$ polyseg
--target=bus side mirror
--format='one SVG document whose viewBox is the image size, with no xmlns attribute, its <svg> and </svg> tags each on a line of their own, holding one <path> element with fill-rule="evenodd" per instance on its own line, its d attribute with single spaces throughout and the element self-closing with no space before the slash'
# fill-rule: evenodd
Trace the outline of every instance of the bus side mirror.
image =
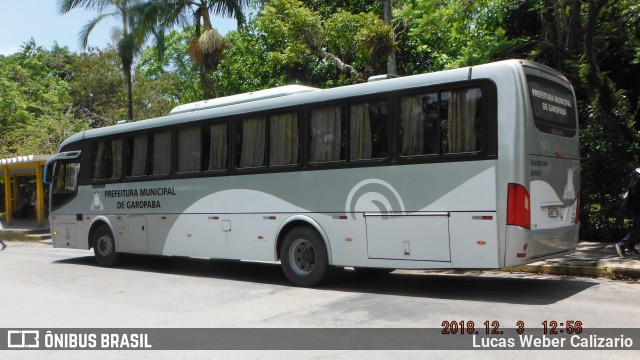
<svg viewBox="0 0 640 360">
<path fill-rule="evenodd" d="M 47 162 L 44 167 L 43 176 L 43 183 L 48 185 L 51 184 L 52 180 L 54 165 L 55 165 L 55 161 L 51 162 L 52 163 Z"/>
</svg>

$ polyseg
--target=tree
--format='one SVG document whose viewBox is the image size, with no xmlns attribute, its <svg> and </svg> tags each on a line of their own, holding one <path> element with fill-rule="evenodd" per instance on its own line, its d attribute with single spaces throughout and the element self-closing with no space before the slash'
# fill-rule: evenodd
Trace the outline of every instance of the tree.
<svg viewBox="0 0 640 360">
<path fill-rule="evenodd" d="M 71 111 L 75 119 L 81 120 L 93 128 L 113 125 L 119 120 L 126 116 L 127 108 L 124 83 L 119 62 L 119 57 L 116 49 L 111 47 L 106 49 L 89 48 L 87 51 L 72 57 L 70 63 L 72 74 L 68 80 L 72 98 L 72 104 Z M 155 61 L 152 48 L 147 48 L 141 54 L 134 75 L 133 80 L 136 90 L 133 105 L 136 110 L 134 120 L 147 119 L 167 115 L 169 111 L 179 103 L 193 101 L 187 97 L 187 93 L 181 91 L 189 85 L 179 85 L 186 81 L 181 79 L 176 71 L 153 71 L 147 69 L 156 67 L 146 62 L 149 58 Z"/>
<path fill-rule="evenodd" d="M 67 137 L 87 127 L 84 123 L 75 119 L 69 110 L 71 106 L 71 92 L 67 81 L 72 72 L 69 62 L 73 56 L 67 49 L 54 45 L 51 51 L 47 51 L 31 40 L 23 45 L 18 53 L 8 56 L 0 56 L 0 127 L 0 153 L 6 156 L 33 154 L 54 154 L 59 144 Z"/>
<path fill-rule="evenodd" d="M 97 128 L 112 125 L 127 116 L 128 107 L 126 95 L 126 88 L 119 56 L 117 50 L 112 47 L 102 50 L 90 47 L 84 52 L 71 59 L 73 74 L 68 83 L 72 92 L 72 111 L 75 118 L 84 121 L 92 128 Z"/>
<path fill-rule="evenodd" d="M 509 38 L 504 28 L 505 20 L 514 7 L 520 6 L 521 0 L 453 0 L 445 2 L 432 0 L 418 1 L 408 1 L 399 9 L 395 11 L 395 17 L 401 32 L 405 33 L 401 47 L 405 56 L 412 53 L 416 64 L 414 72 L 428 72 L 483 63 L 503 58 L 529 42 L 526 37 Z M 402 57 L 400 61 L 408 62 Z"/>
<path fill-rule="evenodd" d="M 251 0 L 159 0 L 157 1 L 147 1 L 136 8 L 141 15 L 141 20 L 146 32 L 152 32 L 156 38 L 156 45 L 159 56 L 163 56 L 165 49 L 165 32 L 172 29 L 177 25 L 184 28 L 191 27 L 194 31 L 193 36 L 189 42 L 188 52 L 192 59 L 197 64 L 200 74 L 200 79 L 205 98 L 218 97 L 215 79 L 212 75 L 217 69 L 222 59 L 223 53 L 229 44 L 218 32 L 213 26 L 211 20 L 211 14 L 235 18 L 240 27 L 246 19 L 242 10 L 250 5 Z"/>
<path fill-rule="evenodd" d="M 303 63 L 311 58 L 330 64 L 349 77 L 352 82 L 363 82 L 368 75 L 385 72 L 387 55 L 396 47 L 393 29 L 385 24 L 378 16 L 370 12 L 363 12 L 356 14 L 341 10 L 327 17 L 304 6 L 303 2 L 296 0 L 272 0 L 267 3 L 256 19 L 256 25 L 259 35 L 266 39 L 267 50 L 281 57 L 283 61 Z"/>
<path fill-rule="evenodd" d="M 58 6 L 60 14 L 65 14 L 75 8 L 84 8 L 88 10 L 96 10 L 99 14 L 97 17 L 91 20 L 84 26 L 80 32 L 79 37 L 82 48 L 86 48 L 88 43 L 88 37 L 97 24 L 106 18 L 113 17 L 122 20 L 122 27 L 113 33 L 114 39 L 117 43 L 117 50 L 121 62 L 127 88 L 127 118 L 133 121 L 133 101 L 132 68 L 134 56 L 140 49 L 144 42 L 146 34 L 142 33 L 135 29 L 132 29 L 136 24 L 132 8 L 141 1 L 137 0 L 58 0 Z"/>
<path fill-rule="evenodd" d="M 185 103 L 197 101 L 201 99 L 203 93 L 200 78 L 199 70 L 188 54 L 188 44 L 193 32 L 192 28 L 186 28 L 172 31 L 165 35 L 165 48 L 163 57 L 158 57 L 158 48 L 150 46 L 145 48 L 140 54 L 135 69 L 135 73 L 141 75 L 138 79 L 160 80 L 169 76 L 173 78 L 173 88 L 169 90 L 171 95 L 179 103 Z"/>
</svg>

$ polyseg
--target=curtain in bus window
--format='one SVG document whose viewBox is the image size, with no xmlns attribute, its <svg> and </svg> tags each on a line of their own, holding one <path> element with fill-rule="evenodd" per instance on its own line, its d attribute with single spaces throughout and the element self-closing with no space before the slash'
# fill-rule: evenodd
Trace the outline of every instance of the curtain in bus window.
<svg viewBox="0 0 640 360">
<path fill-rule="evenodd" d="M 66 178 L 67 164 L 60 164 L 55 166 L 57 166 L 55 177 L 55 183 L 54 192 L 61 191 L 65 190 L 65 182 Z"/>
<path fill-rule="evenodd" d="M 478 89 L 464 89 L 464 90 L 451 91 L 448 106 L 448 152 L 453 153 L 470 152 L 477 151 L 476 132 L 476 101 L 479 94 Z"/>
<path fill-rule="evenodd" d="M 80 171 L 80 163 L 67 163 L 65 164 L 60 164 L 56 172 L 55 186 L 54 191 L 74 191 L 76 188 L 78 178 L 78 174 Z"/>
<path fill-rule="evenodd" d="M 76 188 L 77 180 L 77 176 L 79 172 L 79 167 L 80 167 L 79 163 L 70 163 L 66 164 L 66 172 L 65 170 L 66 177 L 65 181 L 64 190 L 70 191 L 74 191 Z"/>
<path fill-rule="evenodd" d="M 336 161 L 341 160 L 342 141 L 341 110 L 339 106 L 314 109 L 311 114 L 311 131 L 310 154 L 310 161 L 315 162 Z"/>
<path fill-rule="evenodd" d="M 220 170 L 227 169 L 227 150 L 228 146 L 227 141 L 227 124 L 223 123 L 210 126 L 210 138 L 209 161 L 208 170 Z"/>
<path fill-rule="evenodd" d="M 402 129 L 402 156 L 420 155 L 424 154 L 424 132 L 422 102 L 422 96 L 405 97 L 401 99 L 401 114 L 400 112 Z"/>
<path fill-rule="evenodd" d="M 371 130 L 369 111 L 369 105 L 365 103 L 363 104 L 355 104 L 350 106 L 350 157 L 352 160 L 365 159 L 371 158 L 372 151 Z"/>
<path fill-rule="evenodd" d="M 103 165 L 104 157 L 104 147 L 105 145 L 103 141 L 98 143 L 93 143 L 92 155 L 93 155 L 92 163 L 93 165 L 93 170 L 92 179 L 104 179 L 105 177 Z"/>
<path fill-rule="evenodd" d="M 168 174 L 170 170 L 171 150 L 171 132 L 167 131 L 154 134 L 153 155 L 153 175 L 162 174 Z"/>
<path fill-rule="evenodd" d="M 239 164 L 239 168 L 264 166 L 265 134 L 265 118 L 253 118 L 249 119 L 243 120 L 242 125 L 242 143 L 240 160 Z"/>
<path fill-rule="evenodd" d="M 141 135 L 134 138 L 133 152 L 133 156 L 131 172 L 131 176 L 140 176 L 146 174 L 147 153 L 147 149 L 148 137 L 145 135 Z"/>
<path fill-rule="evenodd" d="M 122 140 L 120 139 L 111 140 L 110 148 L 111 147 L 110 157 L 111 163 L 110 173 L 108 175 L 108 179 L 117 179 L 121 178 L 122 172 L 122 162 L 123 156 L 122 151 Z"/>
<path fill-rule="evenodd" d="M 277 165 L 298 164 L 298 125 L 296 112 L 271 116 L 270 121 L 270 147 L 269 166 Z"/>
<path fill-rule="evenodd" d="M 202 140 L 201 131 L 202 131 L 200 127 L 190 127 L 179 131 L 178 138 L 178 157 L 177 172 L 192 172 L 201 170 L 201 144 Z"/>
</svg>

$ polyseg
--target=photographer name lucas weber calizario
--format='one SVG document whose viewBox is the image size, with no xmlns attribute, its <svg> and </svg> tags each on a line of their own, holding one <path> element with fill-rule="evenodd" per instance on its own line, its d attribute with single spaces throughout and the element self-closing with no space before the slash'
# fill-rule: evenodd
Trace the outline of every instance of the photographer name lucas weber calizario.
<svg viewBox="0 0 640 360">
<path fill-rule="evenodd" d="M 472 336 L 472 348 L 491 349 L 629 349 L 634 348 L 634 339 L 627 337 L 623 334 L 602 336 L 593 333 L 596 329 L 589 334 L 583 333 L 583 325 L 581 321 L 574 321 L 570 320 L 561 322 L 544 320 L 541 324 L 543 328 L 538 328 L 526 330 L 524 321 L 517 321 L 515 329 L 501 330 L 499 321 L 485 321 L 483 327 L 476 329 L 474 321 L 442 321 L 442 334 L 449 335 L 467 334 Z"/>
</svg>

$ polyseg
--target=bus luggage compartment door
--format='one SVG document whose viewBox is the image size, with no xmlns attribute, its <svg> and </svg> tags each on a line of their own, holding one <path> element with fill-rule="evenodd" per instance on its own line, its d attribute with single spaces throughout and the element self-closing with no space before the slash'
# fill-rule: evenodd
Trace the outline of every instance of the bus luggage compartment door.
<svg viewBox="0 0 640 360">
<path fill-rule="evenodd" d="M 423 213 L 407 215 L 399 215 L 375 213 L 365 213 L 368 247 L 368 257 L 372 259 L 392 259 L 438 261 L 450 261 L 449 230 L 449 213 L 444 212 L 440 213 Z"/>
<path fill-rule="evenodd" d="M 148 239 L 147 216 L 139 216 L 128 216 L 128 231 L 129 237 L 130 251 L 134 253 L 148 253 L 149 251 Z"/>
</svg>

